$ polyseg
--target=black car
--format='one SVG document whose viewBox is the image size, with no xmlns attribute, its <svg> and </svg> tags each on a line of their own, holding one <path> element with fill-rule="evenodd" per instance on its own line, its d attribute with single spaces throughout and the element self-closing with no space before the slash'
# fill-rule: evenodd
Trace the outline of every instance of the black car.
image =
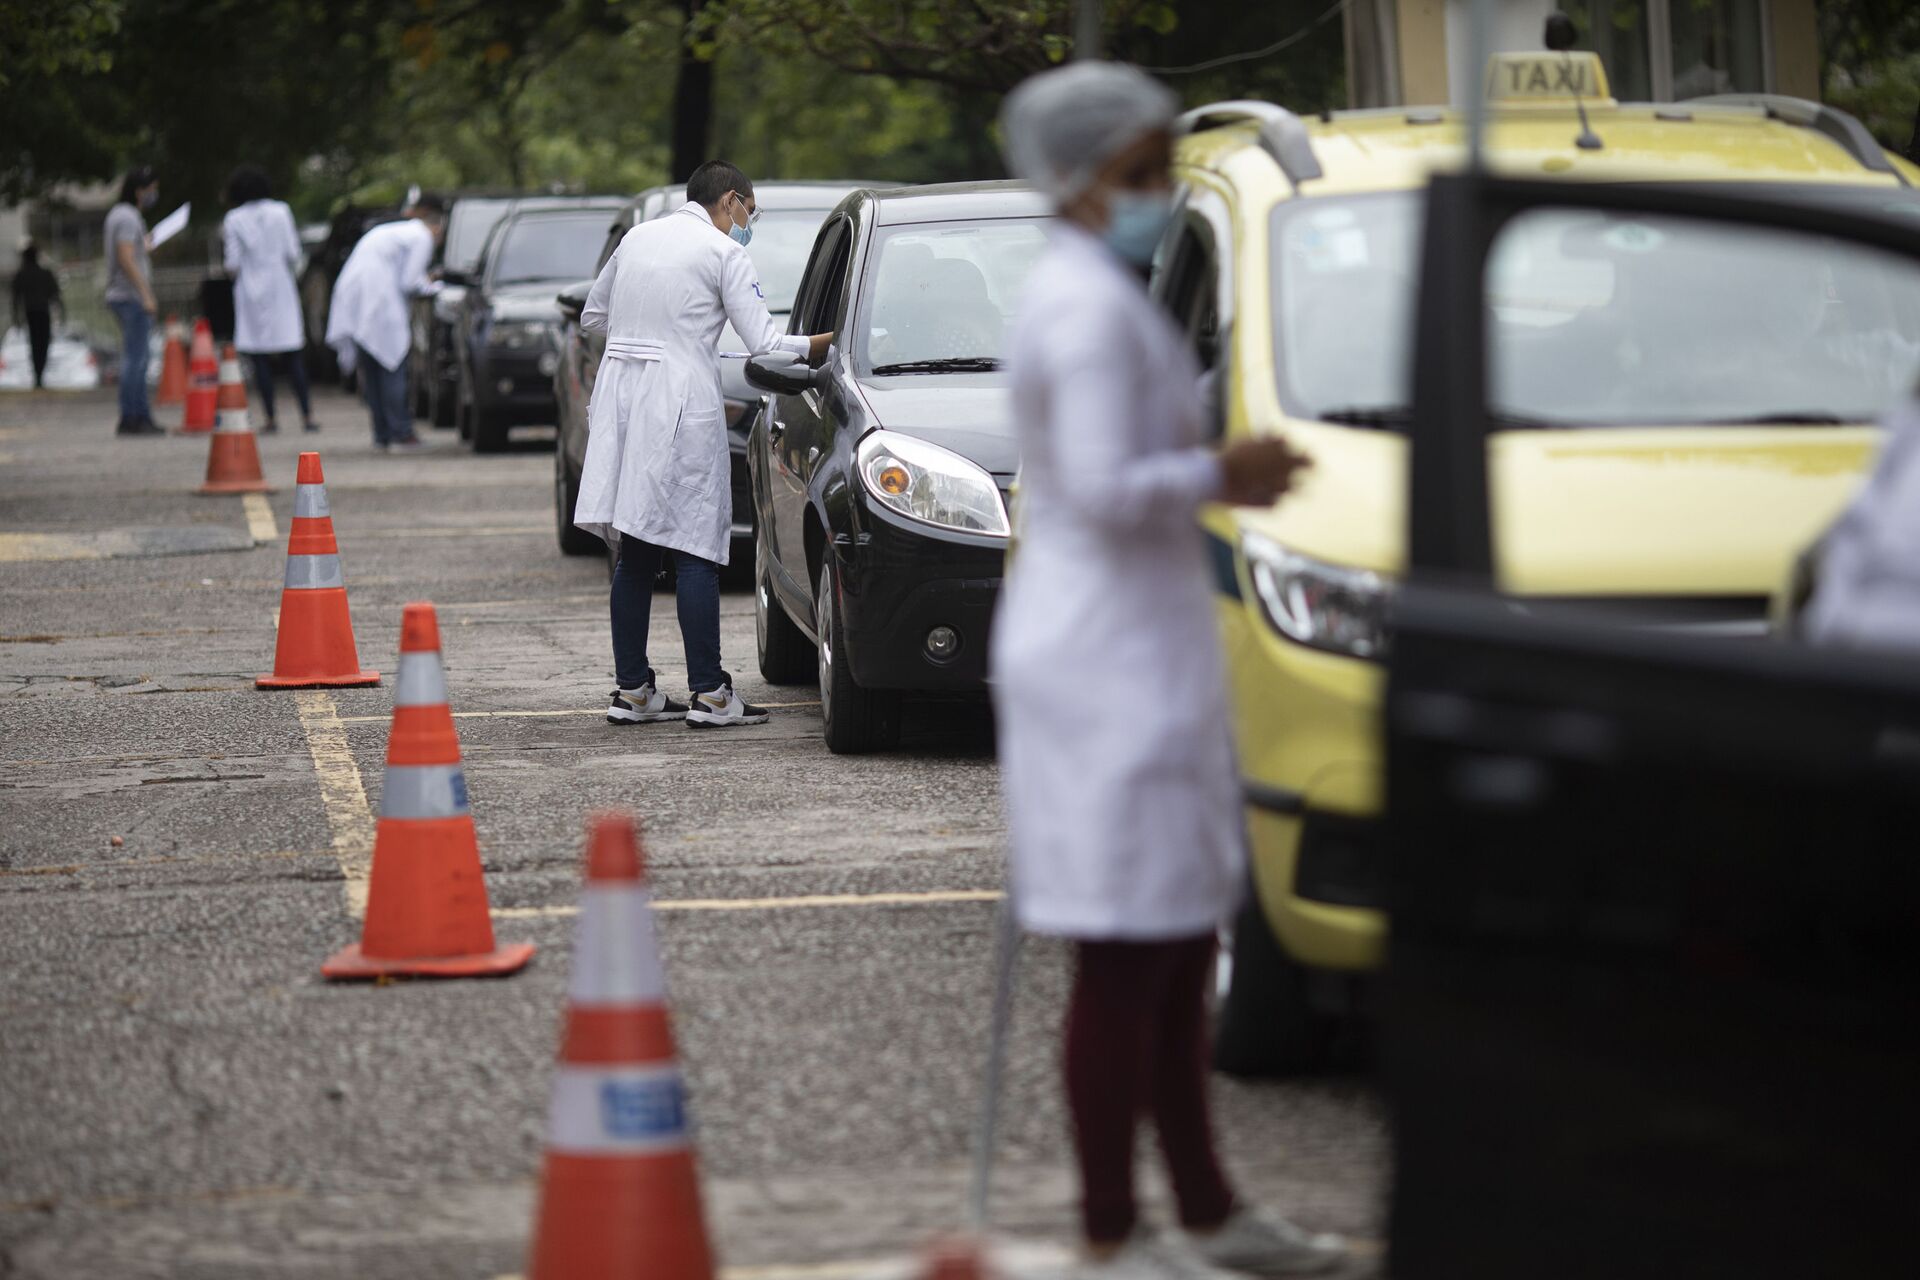
<svg viewBox="0 0 1920 1280">
<path fill-rule="evenodd" d="M 836 752 L 872 751 L 897 741 L 902 699 L 916 693 L 977 694 L 984 692 L 989 618 L 998 593 L 1009 532 L 1006 495 L 1019 465 L 1001 360 L 1002 340 L 1028 271 L 1045 247 L 1048 206 L 1028 188 L 1014 183 L 968 183 L 854 193 L 833 210 L 818 235 L 796 299 L 790 333 L 837 332 L 836 356 L 818 370 L 780 353 L 749 359 L 746 377 L 767 395 L 749 442 L 748 461 L 757 521 L 754 567 L 758 653 L 762 675 L 776 684 L 819 678 L 827 745 Z"/>
<path fill-rule="evenodd" d="M 453 196 L 448 209 L 445 235 L 435 265 L 444 273 L 442 290 L 414 299 L 411 305 L 411 345 L 409 355 L 409 381 L 414 403 L 413 414 L 437 427 L 454 426 L 458 368 L 453 341 L 454 327 L 466 290 L 464 285 L 445 281 L 449 273 L 456 279 L 469 278 L 479 265 L 481 249 L 494 227 L 518 202 L 512 193 L 464 193 Z"/>
<path fill-rule="evenodd" d="M 311 250 L 298 283 L 307 343 L 306 360 L 311 376 L 318 380 L 339 379 L 338 358 L 325 341 L 334 284 L 358 240 L 372 227 L 397 220 L 404 215 L 398 207 L 370 208 L 348 204 L 332 217 L 325 239 Z"/>
<path fill-rule="evenodd" d="M 462 436 L 480 453 L 504 448 L 513 425 L 552 424 L 556 419 L 553 380 L 558 363 L 558 330 L 562 317 L 554 297 L 559 286 L 575 280 L 590 269 L 610 215 L 621 206 L 618 199 L 558 198 L 517 202 L 488 235 L 474 271 L 447 273 L 442 279 L 465 288 L 453 325 L 456 368 L 455 417 Z"/>
<path fill-rule="evenodd" d="M 757 268 L 767 304 L 777 322 L 786 320 L 812 243 L 823 218 L 848 192 L 876 184 L 847 181 L 767 181 L 755 185 L 755 201 L 760 213 L 748 251 Z M 574 527 L 572 518 L 587 441 L 587 405 L 604 346 L 603 335 L 583 333 L 576 323 L 592 280 L 588 278 L 562 293 L 559 303 L 567 318 L 560 345 L 562 360 L 554 381 L 560 421 L 555 474 L 555 513 L 559 545 L 566 554 L 602 554 L 606 549 L 599 539 Z M 729 325 L 720 338 L 722 388 L 732 449 L 733 565 L 741 565 L 751 557 L 752 507 L 744 456 L 750 426 L 760 406 L 760 394 L 746 383 L 743 358 L 724 354 L 741 350 L 741 341 Z M 677 210 L 685 201 L 683 186 L 662 186 L 643 191 L 618 212 L 607 231 L 594 270 L 596 276 L 626 232 L 638 224 Z"/>
</svg>

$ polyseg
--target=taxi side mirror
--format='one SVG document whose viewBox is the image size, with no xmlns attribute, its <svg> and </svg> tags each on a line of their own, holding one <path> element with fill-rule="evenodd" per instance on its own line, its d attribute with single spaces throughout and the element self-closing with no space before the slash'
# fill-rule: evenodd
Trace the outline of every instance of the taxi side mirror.
<svg viewBox="0 0 1920 1280">
<path fill-rule="evenodd" d="M 827 370 L 812 368 L 804 358 L 787 352 L 770 352 L 750 357 L 746 362 L 745 373 L 748 382 L 757 389 L 777 394 L 793 395 L 822 388 L 827 378 Z"/>
</svg>

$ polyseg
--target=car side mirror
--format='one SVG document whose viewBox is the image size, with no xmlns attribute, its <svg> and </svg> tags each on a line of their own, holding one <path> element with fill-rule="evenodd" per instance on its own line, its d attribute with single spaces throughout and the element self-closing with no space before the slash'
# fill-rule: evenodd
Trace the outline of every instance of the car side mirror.
<svg viewBox="0 0 1920 1280">
<path fill-rule="evenodd" d="M 820 388 L 828 378 L 826 369 L 813 369 L 804 358 L 787 352 L 771 352 L 750 357 L 746 362 L 745 373 L 748 382 L 757 389 L 778 394 L 793 395 Z"/>
<path fill-rule="evenodd" d="M 572 322 L 578 322 L 583 311 L 587 296 L 591 286 L 591 282 L 583 282 L 562 291 L 556 295 L 556 302 L 566 319 Z"/>
</svg>

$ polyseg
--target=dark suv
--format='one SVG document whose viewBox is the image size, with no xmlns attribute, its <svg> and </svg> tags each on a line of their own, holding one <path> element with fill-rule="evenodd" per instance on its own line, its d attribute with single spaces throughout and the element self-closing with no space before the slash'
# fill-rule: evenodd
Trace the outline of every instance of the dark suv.
<svg viewBox="0 0 1920 1280">
<path fill-rule="evenodd" d="M 768 307 L 778 322 L 787 318 L 809 249 L 823 217 L 849 192 L 869 184 L 847 181 L 767 181 L 755 185 L 755 201 L 760 213 L 748 251 L 757 268 Z M 560 367 L 554 378 L 560 425 L 556 450 L 555 511 L 560 549 L 569 554 L 602 554 L 606 550 L 599 539 L 572 526 L 572 518 L 586 446 L 588 400 L 604 347 L 602 335 L 583 333 L 577 326 L 591 277 L 564 292 L 559 301 L 567 320 L 562 334 Z M 746 477 L 745 456 L 747 435 L 761 398 L 747 383 L 740 357 L 741 341 L 729 325 L 720 339 L 722 388 L 729 424 L 733 486 L 733 564 L 745 563 L 751 552 L 752 505 Z M 607 231 L 594 270 L 596 276 L 625 233 L 637 224 L 677 210 L 685 201 L 684 186 L 662 186 L 643 191 L 618 212 Z"/>
<path fill-rule="evenodd" d="M 897 739 L 901 702 L 913 693 L 979 694 L 985 690 L 989 618 L 998 592 L 1009 534 L 1006 495 L 1019 465 L 1007 385 L 1000 367 L 1002 342 L 1030 267 L 1043 251 L 1049 222 L 1046 202 L 1023 185 L 999 182 L 856 192 L 834 209 L 819 232 L 794 305 L 790 333 L 836 332 L 837 358 L 818 370 L 781 353 L 747 361 L 746 376 L 765 396 L 748 444 L 748 465 L 757 521 L 754 568 L 759 663 L 765 678 L 784 685 L 819 678 L 826 744 L 837 753 L 888 747 Z"/>
<path fill-rule="evenodd" d="M 442 278 L 466 289 L 453 321 L 456 366 L 455 419 L 462 435 L 481 453 L 504 448 L 512 426 L 553 423 L 556 415 L 552 379 L 558 363 L 558 328 L 562 317 L 555 301 L 556 289 L 590 269 L 609 217 L 623 202 L 613 198 L 552 198 L 517 201 L 488 236 L 471 273 L 451 272 Z"/>
</svg>

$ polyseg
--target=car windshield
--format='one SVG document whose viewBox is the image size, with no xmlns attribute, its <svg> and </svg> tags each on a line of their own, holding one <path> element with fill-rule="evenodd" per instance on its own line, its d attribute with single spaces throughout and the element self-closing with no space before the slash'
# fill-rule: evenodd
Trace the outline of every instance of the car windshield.
<svg viewBox="0 0 1920 1280">
<path fill-rule="evenodd" d="M 594 275 L 594 263 L 606 229 L 607 213 L 598 210 L 590 212 L 544 215 L 521 218 L 505 228 L 496 251 L 492 279 L 496 286 L 524 283 L 580 280 Z"/>
<path fill-rule="evenodd" d="M 824 209 L 798 210 L 765 209 L 754 224 L 752 239 L 747 251 L 756 268 L 767 307 L 772 312 L 790 312 L 811 248 L 826 214 Z"/>
<path fill-rule="evenodd" d="M 876 252 L 869 258 L 866 323 L 860 335 L 862 364 L 871 372 L 879 375 L 984 370 L 994 368 L 1001 356 L 1005 330 L 1016 308 L 1027 275 L 1045 248 L 1047 219 L 1023 218 L 904 225 L 882 229 Z"/>
<path fill-rule="evenodd" d="M 443 259 L 446 268 L 469 273 L 477 264 L 486 239 L 511 204 L 511 200 L 503 198 L 466 198 L 456 202 L 449 213 Z"/>
<path fill-rule="evenodd" d="M 1489 402 L 1498 423 L 1536 427 L 1867 422 L 1879 416 L 1891 394 L 1911 385 L 1920 362 L 1920 272 L 1888 270 L 1888 259 L 1825 240 L 1703 228 L 1675 219 L 1618 218 L 1593 212 L 1536 211 L 1507 225 L 1488 260 Z M 1422 204 L 1416 192 L 1345 199 L 1311 199 L 1281 206 L 1272 220 L 1276 362 L 1282 405 L 1294 416 L 1391 428 L 1404 427 L 1411 397 L 1409 352 Z"/>
</svg>

